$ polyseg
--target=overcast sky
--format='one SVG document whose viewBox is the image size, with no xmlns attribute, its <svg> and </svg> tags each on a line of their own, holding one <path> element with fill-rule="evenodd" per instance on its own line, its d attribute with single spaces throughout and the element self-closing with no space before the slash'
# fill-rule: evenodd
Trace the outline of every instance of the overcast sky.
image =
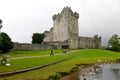
<svg viewBox="0 0 120 80">
<path fill-rule="evenodd" d="M 31 43 L 32 38 L 32 34 L 38 32 L 38 33 L 42 33 L 46 30 L 48 30 L 52 27 L 53 27 L 52 15 L 59 13 L 60 13 L 63 8 L 67 6 L 68 6 L 69 8 L 70 6 L 74 13 L 75 11 L 80 14 L 79 21 L 79 36 L 85 36 L 92 37 L 96 34 L 99 34 L 97 35 L 102 36 L 102 43 L 104 43 L 114 34 L 118 34 L 120 37 L 120 0 L 0 0 L 0 20 L 1 18 L 3 22 L 3 26 L 1 30 L 3 32 L 5 32 L 11 37 L 12 41 L 16 42 L 25 43 Z"/>
</svg>

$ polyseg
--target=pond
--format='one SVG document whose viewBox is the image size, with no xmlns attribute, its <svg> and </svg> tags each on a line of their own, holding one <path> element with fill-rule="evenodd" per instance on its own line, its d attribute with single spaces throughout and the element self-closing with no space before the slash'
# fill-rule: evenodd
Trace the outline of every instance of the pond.
<svg viewBox="0 0 120 80">
<path fill-rule="evenodd" d="M 120 64 L 118 63 L 107 63 L 109 64 L 104 64 L 95 66 L 87 67 L 89 68 L 84 68 L 81 70 L 70 75 L 60 79 L 61 80 L 120 80 Z"/>
</svg>

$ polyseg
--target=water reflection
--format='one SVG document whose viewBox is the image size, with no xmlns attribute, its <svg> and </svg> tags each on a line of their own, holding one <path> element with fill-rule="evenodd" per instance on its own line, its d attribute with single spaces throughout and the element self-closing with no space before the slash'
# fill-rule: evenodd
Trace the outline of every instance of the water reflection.
<svg viewBox="0 0 120 80">
<path fill-rule="evenodd" d="M 81 70 L 79 74 L 81 74 L 79 76 L 80 80 L 85 80 L 83 79 L 90 80 L 120 80 L 120 64 L 116 63 L 114 63 L 110 64 L 98 65 L 98 67 L 97 67 L 95 72 L 94 67 L 92 67 Z"/>
<path fill-rule="evenodd" d="M 60 79 L 61 80 L 120 80 L 120 64 L 116 63 L 110 63 L 108 64 L 104 64 L 92 67 L 88 67 L 74 73 Z"/>
</svg>

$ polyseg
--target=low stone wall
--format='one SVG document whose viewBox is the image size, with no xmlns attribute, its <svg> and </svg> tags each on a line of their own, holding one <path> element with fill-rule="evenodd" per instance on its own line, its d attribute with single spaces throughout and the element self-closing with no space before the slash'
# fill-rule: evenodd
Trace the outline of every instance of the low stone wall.
<svg viewBox="0 0 120 80">
<path fill-rule="evenodd" d="M 60 46 L 53 45 L 43 44 L 35 44 L 21 43 L 14 43 L 14 47 L 13 50 L 45 50 L 56 49 L 60 49 L 62 47 Z"/>
</svg>

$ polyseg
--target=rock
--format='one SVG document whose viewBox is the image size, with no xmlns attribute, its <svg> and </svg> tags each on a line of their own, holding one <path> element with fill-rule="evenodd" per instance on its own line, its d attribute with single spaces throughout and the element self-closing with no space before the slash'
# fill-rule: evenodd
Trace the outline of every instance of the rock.
<svg viewBox="0 0 120 80">
<path fill-rule="evenodd" d="M 8 64 L 4 64 L 7 66 L 11 66 L 11 64 L 7 63 Z"/>
</svg>

